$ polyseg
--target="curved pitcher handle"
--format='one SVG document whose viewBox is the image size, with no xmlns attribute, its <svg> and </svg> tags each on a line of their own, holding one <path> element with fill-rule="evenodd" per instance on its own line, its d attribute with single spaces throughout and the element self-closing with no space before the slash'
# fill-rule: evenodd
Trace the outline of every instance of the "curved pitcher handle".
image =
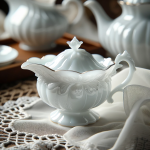
<svg viewBox="0 0 150 150">
<path fill-rule="evenodd" d="M 84 12 L 84 7 L 81 1 L 79 0 L 63 0 L 62 5 L 66 7 L 70 6 L 69 5 L 69 4 L 74 3 L 76 6 L 77 4 L 78 10 L 77 14 L 75 18 L 71 23 L 71 24 L 75 25 L 76 24 L 82 19 Z"/>
<path fill-rule="evenodd" d="M 119 91 L 123 91 L 123 89 L 131 80 L 135 71 L 136 71 L 135 65 L 133 60 L 127 51 L 123 51 L 125 52 L 122 54 L 118 54 L 115 60 L 115 66 L 112 72 L 113 75 L 114 71 L 115 73 L 117 69 L 121 67 L 120 66 L 122 67 L 121 63 L 120 65 L 119 63 L 123 61 L 127 62 L 129 66 L 129 73 L 127 77 L 123 82 L 110 92 L 110 93 L 107 98 L 107 100 L 109 103 L 113 103 L 113 101 L 112 97 L 115 93 Z"/>
</svg>

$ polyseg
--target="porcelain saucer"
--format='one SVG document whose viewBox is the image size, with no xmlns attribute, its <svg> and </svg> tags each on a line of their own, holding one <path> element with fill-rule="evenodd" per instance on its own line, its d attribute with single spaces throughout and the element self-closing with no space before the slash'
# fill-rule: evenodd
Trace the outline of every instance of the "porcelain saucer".
<svg viewBox="0 0 150 150">
<path fill-rule="evenodd" d="M 0 47 L 0 67 L 5 66 L 12 63 L 17 57 L 18 55 L 18 51 L 8 46 L 2 45 Z"/>
</svg>

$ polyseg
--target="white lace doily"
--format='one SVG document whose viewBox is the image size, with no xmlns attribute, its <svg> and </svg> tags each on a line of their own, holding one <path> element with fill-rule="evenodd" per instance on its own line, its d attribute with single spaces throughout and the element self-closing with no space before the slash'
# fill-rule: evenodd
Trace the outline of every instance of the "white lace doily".
<svg viewBox="0 0 150 150">
<path fill-rule="evenodd" d="M 31 107 L 40 100 L 38 97 L 22 97 L 15 101 L 10 101 L 6 102 L 3 106 L 0 107 L 0 149 L 5 150 L 5 149 L 16 150 L 16 149 L 23 150 L 54 150 L 58 148 L 62 148 L 72 150 L 77 150 L 78 148 L 71 145 L 64 140 L 62 136 L 56 134 L 50 135 L 39 136 L 35 134 L 31 133 L 21 132 L 18 131 L 13 128 L 13 123 L 17 120 L 25 119 L 29 119 L 31 116 L 27 114 L 27 113 L 23 110 Z"/>
<path fill-rule="evenodd" d="M 15 101 L 20 97 L 26 96 L 30 97 L 34 97 L 34 96 L 38 97 L 38 93 L 36 87 L 36 78 L 31 78 L 31 79 L 23 81 L 22 81 L 6 84 L 1 85 L 0 83 L 0 105 L 4 105 L 5 103 L 6 102 L 10 100 L 14 100 Z"/>
</svg>

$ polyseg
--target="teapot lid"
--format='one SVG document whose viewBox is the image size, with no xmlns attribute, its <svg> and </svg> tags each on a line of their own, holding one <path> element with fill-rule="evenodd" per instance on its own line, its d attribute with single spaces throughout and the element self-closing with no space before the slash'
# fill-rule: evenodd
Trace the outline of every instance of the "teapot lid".
<svg viewBox="0 0 150 150">
<path fill-rule="evenodd" d="M 81 73 L 88 71 L 95 70 L 105 70 L 106 66 L 105 66 L 94 59 L 94 57 L 89 53 L 85 50 L 83 49 L 79 49 L 79 48 L 83 42 L 81 41 L 79 42 L 75 36 L 72 41 L 67 43 L 71 48 L 64 51 L 57 55 L 52 62 L 48 62 L 44 65 L 54 70 L 68 70 L 75 71 Z"/>
<path fill-rule="evenodd" d="M 121 4 L 132 5 L 138 5 L 146 3 L 150 3 L 150 0 L 119 0 L 117 1 Z"/>
</svg>

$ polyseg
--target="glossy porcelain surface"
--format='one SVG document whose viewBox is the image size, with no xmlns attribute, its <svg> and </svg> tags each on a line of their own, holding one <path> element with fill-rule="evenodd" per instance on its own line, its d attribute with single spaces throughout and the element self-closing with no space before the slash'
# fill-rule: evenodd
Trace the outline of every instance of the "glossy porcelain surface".
<svg viewBox="0 0 150 150">
<path fill-rule="evenodd" d="M 17 50 L 14 49 L 8 46 L 1 45 L 0 48 L 0 68 L 2 66 L 6 66 L 6 65 L 10 64 L 17 58 L 18 54 Z"/>
<path fill-rule="evenodd" d="M 50 117 L 52 121 L 65 126 L 72 126 L 85 125 L 93 123 L 97 121 L 100 116 L 96 113 L 90 109 L 98 106 L 103 103 L 106 99 L 111 103 L 113 102 L 112 97 L 113 94 L 124 87 L 130 81 L 135 70 L 134 62 L 133 61 L 127 52 L 118 55 L 115 60 L 115 66 L 110 58 L 106 59 L 99 55 L 92 55 L 84 50 L 79 48 L 82 43 L 75 38 L 71 42 L 67 42 L 72 49 L 65 50 L 57 56 L 51 55 L 46 56 L 41 59 L 37 58 L 31 58 L 21 66 L 23 70 L 24 69 L 30 70 L 34 72 L 38 78 L 37 83 L 37 89 L 40 96 L 45 103 L 57 109 L 55 112 L 51 113 Z M 130 72 L 128 76 L 123 83 L 111 91 L 111 76 L 115 74 L 117 68 L 123 67 L 119 64 L 121 61 L 125 61 L 129 64 L 130 68 Z"/>
<path fill-rule="evenodd" d="M 83 7 L 83 2 L 80 0 L 72 0 L 72 2 L 68 1 L 70 0 L 68 0 L 62 1 L 62 4 L 53 5 L 55 5 L 56 9 L 66 17 L 70 25 L 69 26 L 67 30 L 67 33 L 70 33 L 79 37 L 85 38 L 94 41 L 98 42 L 98 36 L 97 29 L 95 25 L 89 18 L 86 11 L 84 5 Z M 50 1 L 51 3 L 51 0 Z"/>
<path fill-rule="evenodd" d="M 68 25 L 68 23 L 65 17 L 60 13 L 52 6 L 47 6 L 43 5 L 40 3 L 33 0 L 7 0 L 8 4 L 9 4 L 10 10 L 8 16 L 6 17 L 5 24 L 5 29 L 11 36 L 11 37 L 17 41 L 21 42 L 20 47 L 25 50 L 46 50 L 54 47 L 54 43 L 56 39 L 60 38 L 67 29 Z"/>
<path fill-rule="evenodd" d="M 122 13 L 119 17 L 114 20 L 110 19 L 106 14 L 100 5 L 95 1 L 93 0 L 92 0 L 84 2 L 86 6 L 91 9 L 95 16 L 97 21 L 98 27 L 99 40 L 103 47 L 109 51 L 115 57 L 118 53 L 122 53 L 126 49 L 133 59 L 136 65 L 137 66 L 145 68 L 150 68 L 150 22 L 149 17 L 150 19 L 150 13 L 149 9 L 150 5 L 149 1 L 133 0 L 126 0 L 126 3 L 122 3 L 122 1 L 121 0 L 120 5 L 122 8 Z"/>
<path fill-rule="evenodd" d="M 74 25 L 75 25 L 82 19 L 84 12 L 84 7 L 81 1 L 79 0 L 63 0 L 62 3 L 62 5 L 61 6 L 57 5 L 55 5 L 56 9 L 60 12 L 66 17 L 68 21 L 71 26 Z"/>
</svg>

